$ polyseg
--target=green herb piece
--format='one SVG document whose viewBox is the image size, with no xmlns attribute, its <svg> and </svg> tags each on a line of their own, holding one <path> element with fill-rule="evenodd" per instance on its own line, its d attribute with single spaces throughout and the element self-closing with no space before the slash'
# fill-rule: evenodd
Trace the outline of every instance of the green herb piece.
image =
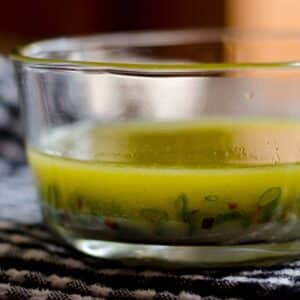
<svg viewBox="0 0 300 300">
<path fill-rule="evenodd" d="M 203 198 L 207 201 L 213 201 L 211 202 L 219 200 L 219 197 L 216 195 L 208 195 Z"/>
<path fill-rule="evenodd" d="M 193 223 L 193 218 L 199 211 L 199 209 L 195 209 L 191 210 L 188 208 L 188 199 L 186 195 L 184 194 L 180 194 L 175 201 L 175 206 L 177 211 L 177 215 L 179 219 L 188 224 L 189 229 L 189 233 L 191 236 L 193 232 L 195 228 L 195 227 Z"/>
<path fill-rule="evenodd" d="M 181 219 L 186 215 L 187 211 L 188 203 L 188 199 L 186 195 L 184 194 L 180 194 L 175 201 L 175 205 L 177 212 L 178 217 Z"/>
<path fill-rule="evenodd" d="M 280 199 L 281 195 L 282 192 L 280 187 L 274 187 L 267 189 L 259 198 L 259 199 L 258 203 L 259 207 L 264 207 L 267 205 Z"/>
<path fill-rule="evenodd" d="M 179 217 L 183 222 L 190 223 L 193 216 L 198 213 L 199 209 L 190 210 L 188 207 L 188 199 L 186 195 L 184 194 L 180 194 L 176 200 L 175 202 L 175 206 L 177 211 L 178 218 Z"/>
<path fill-rule="evenodd" d="M 250 217 L 244 212 L 232 211 L 224 214 L 220 214 L 216 217 L 215 222 L 218 224 L 230 221 L 239 221 L 242 227 L 246 228 L 250 226 L 251 225 L 251 221 Z"/>
<path fill-rule="evenodd" d="M 146 208 L 140 210 L 140 215 L 148 221 L 152 223 L 156 223 L 158 224 L 162 223 L 167 222 L 169 218 L 167 212 L 164 211 L 156 208 Z"/>
<path fill-rule="evenodd" d="M 267 222 L 269 221 L 276 216 L 277 216 L 280 210 L 279 201 L 282 192 L 280 187 L 272 187 L 265 191 L 260 197 L 258 203 L 258 205 L 260 209 L 260 216 L 259 218 L 260 222 Z"/>
<path fill-rule="evenodd" d="M 280 200 L 276 199 L 267 204 L 262 208 L 261 213 L 260 221 L 264 222 L 268 222 L 269 221 L 274 217 L 278 215 L 279 209 L 279 201 Z"/>
</svg>

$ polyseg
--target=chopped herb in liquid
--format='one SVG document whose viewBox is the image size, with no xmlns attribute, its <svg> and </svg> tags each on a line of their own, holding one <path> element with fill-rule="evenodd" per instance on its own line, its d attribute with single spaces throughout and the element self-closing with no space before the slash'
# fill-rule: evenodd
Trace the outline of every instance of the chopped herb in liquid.
<svg viewBox="0 0 300 300">
<path fill-rule="evenodd" d="M 300 149 L 300 142 L 296 138 L 300 130 L 300 124 L 291 122 L 281 122 L 264 120 L 246 121 L 219 120 L 214 122 L 142 123 L 131 123 L 100 126 L 95 124 L 85 127 L 71 128 L 62 128 L 60 133 L 47 136 L 46 143 L 38 150 L 29 145 L 28 155 L 40 192 L 40 196 L 45 203 L 61 213 L 68 214 L 69 222 L 78 216 L 81 218 L 98 217 L 106 227 L 116 231 L 132 227 L 142 230 L 150 231 L 149 235 L 169 236 L 175 240 L 181 238 L 205 240 L 211 232 L 220 239 L 224 233 L 234 235 L 235 230 L 257 230 L 265 224 L 299 219 L 300 209 L 298 204 L 300 191 L 300 165 L 291 163 L 287 147 Z M 267 143 L 270 139 L 279 147 L 275 152 Z M 280 156 L 280 163 L 274 164 L 273 158 L 276 153 Z M 137 224 L 148 223 L 149 227 L 142 227 Z"/>
</svg>

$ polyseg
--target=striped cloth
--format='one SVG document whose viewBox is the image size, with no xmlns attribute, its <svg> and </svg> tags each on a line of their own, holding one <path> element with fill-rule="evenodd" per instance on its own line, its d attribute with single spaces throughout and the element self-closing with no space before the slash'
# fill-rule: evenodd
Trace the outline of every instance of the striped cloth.
<svg viewBox="0 0 300 300">
<path fill-rule="evenodd" d="M 207 270 L 171 272 L 138 268 L 129 268 L 113 263 L 85 256 L 71 249 L 54 238 L 42 223 L 30 174 L 24 163 L 19 121 L 19 111 L 16 104 L 16 95 L 8 75 L 2 81 L 0 73 L 0 252 L 0 299 L 45 300 L 80 300 L 109 299 L 198 300 L 237 299 L 300 299 L 300 261 L 262 269 Z M 11 73 L 11 69 L 5 60 L 0 58 L 0 68 L 6 75 Z"/>
<path fill-rule="evenodd" d="M 61 244 L 47 230 L 43 225 L 27 225 L 1 221 L 0 226 L 0 299 L 22 299 L 26 300 L 41 299 L 53 300 L 110 299 L 147 299 L 166 300 L 185 299 L 190 300 L 211 299 L 284 299 L 300 299 L 300 261 L 280 266 L 262 269 L 224 270 L 210 270 L 194 273 L 183 271 L 174 273 L 165 271 L 127 268 L 111 262 L 107 262 L 84 256 Z"/>
</svg>

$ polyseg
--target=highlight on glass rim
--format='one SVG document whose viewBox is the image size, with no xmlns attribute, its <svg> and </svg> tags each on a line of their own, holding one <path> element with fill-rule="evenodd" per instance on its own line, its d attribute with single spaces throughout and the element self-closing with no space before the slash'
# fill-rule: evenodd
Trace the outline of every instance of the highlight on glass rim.
<svg viewBox="0 0 300 300">
<path fill-rule="evenodd" d="M 96 34 L 85 32 L 81 35 L 72 32 L 61 38 L 54 37 L 16 47 L 11 55 L 19 89 L 25 137 L 25 149 L 43 219 L 48 228 L 65 242 L 81 252 L 99 259 L 114 260 L 130 266 L 146 266 L 170 269 L 266 266 L 300 258 L 300 36 L 297 30 L 251 26 L 245 7 L 251 15 L 251 6 L 232 6 L 233 1 L 227 1 L 228 16 L 219 24 L 207 24 L 203 26 L 173 26 L 174 29 L 118 31 Z M 215 22 L 203 16 L 203 22 Z M 163 11 L 157 11 L 158 21 Z"/>
</svg>

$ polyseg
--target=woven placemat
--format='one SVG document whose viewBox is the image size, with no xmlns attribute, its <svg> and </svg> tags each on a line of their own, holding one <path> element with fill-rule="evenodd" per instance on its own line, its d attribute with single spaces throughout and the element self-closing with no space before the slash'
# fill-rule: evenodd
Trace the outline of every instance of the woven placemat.
<svg viewBox="0 0 300 300">
<path fill-rule="evenodd" d="M 185 272 L 171 272 L 155 270 L 147 270 L 121 267 L 114 263 L 88 257 L 61 245 L 47 230 L 43 225 L 27 225 L 1 221 L 0 226 L 0 300 L 5 296 L 8 299 L 39 299 L 56 300 L 77 299 L 160 299 L 164 300 L 187 299 L 193 300 L 200 299 L 281 299 L 300 299 L 300 262 L 295 262 L 281 266 L 263 269 L 247 270 L 203 270 L 195 273 Z"/>
</svg>

